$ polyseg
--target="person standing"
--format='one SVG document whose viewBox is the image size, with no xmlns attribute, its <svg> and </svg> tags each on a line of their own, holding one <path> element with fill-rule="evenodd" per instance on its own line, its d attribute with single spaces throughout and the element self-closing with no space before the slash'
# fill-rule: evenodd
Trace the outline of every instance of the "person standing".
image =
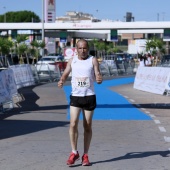
<svg viewBox="0 0 170 170">
<path fill-rule="evenodd" d="M 97 83 L 100 84 L 102 83 L 102 76 L 99 69 L 99 64 L 96 58 L 92 56 L 88 55 L 89 51 L 89 48 L 88 43 L 85 39 L 81 39 L 77 42 L 76 46 L 77 52 L 77 56 L 75 56 L 68 61 L 66 68 L 63 73 L 58 84 L 58 88 L 62 88 L 65 81 L 70 73 L 71 71 L 72 75 L 71 83 L 72 87 L 72 91 L 70 97 L 70 124 L 69 133 L 72 151 L 67 161 L 67 166 L 71 166 L 80 158 L 79 153 L 77 149 L 78 137 L 78 125 L 80 112 L 82 111 L 83 115 L 84 137 L 84 153 L 82 157 L 82 166 L 89 166 L 90 164 L 88 156 L 88 153 L 91 141 L 92 135 L 92 119 L 94 110 L 96 107 L 96 95 L 94 89 L 94 81 L 96 80 Z"/>
<path fill-rule="evenodd" d="M 147 55 L 146 53 L 146 57 L 147 63 L 146 61 L 146 66 L 152 66 L 152 62 L 151 55 L 149 52 Z"/>
<path fill-rule="evenodd" d="M 140 55 L 139 60 L 139 65 L 140 67 L 144 67 L 145 65 L 145 60 L 144 56 Z"/>
</svg>

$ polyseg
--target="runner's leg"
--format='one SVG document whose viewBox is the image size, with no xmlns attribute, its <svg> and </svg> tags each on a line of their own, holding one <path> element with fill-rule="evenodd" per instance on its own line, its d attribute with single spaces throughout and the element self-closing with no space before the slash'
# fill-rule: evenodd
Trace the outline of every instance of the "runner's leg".
<svg viewBox="0 0 170 170">
<path fill-rule="evenodd" d="M 83 110 L 83 118 L 84 134 L 84 153 L 88 153 L 88 151 L 89 149 L 92 136 L 92 120 L 93 112 L 95 111 L 91 111 Z"/>
<path fill-rule="evenodd" d="M 72 150 L 77 150 L 78 132 L 78 127 L 79 117 L 81 109 L 81 108 L 76 107 L 72 106 L 70 106 L 70 127 L 69 131 L 70 139 Z"/>
</svg>

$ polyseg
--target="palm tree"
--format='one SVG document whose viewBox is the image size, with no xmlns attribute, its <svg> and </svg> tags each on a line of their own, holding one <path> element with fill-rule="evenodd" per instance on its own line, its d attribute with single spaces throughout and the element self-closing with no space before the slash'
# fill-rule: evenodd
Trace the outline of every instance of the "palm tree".
<svg viewBox="0 0 170 170">
<path fill-rule="evenodd" d="M 0 36 L 0 52 L 2 57 L 4 54 L 5 59 L 4 63 L 6 66 L 10 66 L 9 65 L 7 58 L 7 54 L 8 56 L 10 52 L 10 50 L 13 46 L 13 42 L 12 41 L 7 39 L 8 38 L 1 38 Z"/>
<path fill-rule="evenodd" d="M 16 45 L 19 56 L 20 64 L 24 63 L 23 62 L 23 54 L 26 53 L 27 64 L 28 62 L 29 64 L 28 60 L 28 56 L 27 53 L 28 47 L 25 43 L 25 42 L 28 38 L 28 35 L 22 34 L 21 34 L 17 36 L 16 39 Z"/>
<path fill-rule="evenodd" d="M 147 40 L 146 43 L 146 51 L 151 53 L 152 56 L 158 55 L 156 56 L 160 57 L 160 55 L 165 54 L 165 50 L 163 40 L 155 37 L 152 38 Z"/>
<path fill-rule="evenodd" d="M 23 64 L 24 63 L 23 54 L 25 53 L 27 61 L 27 63 L 29 63 L 27 55 L 28 46 L 24 43 L 22 45 L 21 43 L 18 47 L 18 53 L 20 57 L 21 55 L 20 60 L 20 64 Z"/>
<path fill-rule="evenodd" d="M 151 53 L 152 56 L 155 56 L 155 65 L 157 65 L 158 59 L 158 57 L 161 61 L 161 57 L 164 53 L 165 55 L 166 49 L 165 51 L 163 40 L 161 39 L 159 39 L 155 37 L 151 38 L 153 39 L 148 39 L 146 42 L 146 51 Z"/>
<path fill-rule="evenodd" d="M 39 44 L 40 49 L 44 51 L 44 50 L 46 46 L 46 45 L 45 41 L 41 41 Z M 41 53 L 44 54 L 44 53 L 45 52 Z"/>
<path fill-rule="evenodd" d="M 30 43 L 30 44 L 33 48 L 31 49 L 35 49 L 31 51 L 34 52 L 32 51 L 36 52 L 34 54 L 37 62 L 38 60 L 39 55 L 40 57 L 40 49 L 44 50 L 45 46 L 46 46 L 45 41 L 39 41 L 35 40 Z"/>
</svg>

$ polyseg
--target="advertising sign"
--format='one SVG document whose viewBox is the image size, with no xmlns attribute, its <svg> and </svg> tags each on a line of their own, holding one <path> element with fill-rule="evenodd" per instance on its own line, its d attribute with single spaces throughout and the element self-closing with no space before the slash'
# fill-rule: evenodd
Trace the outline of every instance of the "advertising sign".
<svg viewBox="0 0 170 170">
<path fill-rule="evenodd" d="M 50 23 L 54 23 L 55 22 L 56 14 L 55 0 L 45 0 L 45 22 Z"/>
<path fill-rule="evenodd" d="M 166 90 L 170 90 L 170 85 L 169 87 L 170 81 L 170 68 L 160 67 L 138 67 L 138 69 L 135 77 L 134 88 L 140 90 L 163 95 L 165 91 Z"/>
</svg>

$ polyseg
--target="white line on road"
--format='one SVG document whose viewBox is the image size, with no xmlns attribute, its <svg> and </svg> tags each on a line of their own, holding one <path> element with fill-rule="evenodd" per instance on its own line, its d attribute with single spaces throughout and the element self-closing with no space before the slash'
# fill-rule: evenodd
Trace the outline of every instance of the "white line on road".
<svg viewBox="0 0 170 170">
<path fill-rule="evenodd" d="M 156 115 L 150 114 L 149 115 L 150 117 L 154 118 L 155 116 Z"/>
<path fill-rule="evenodd" d="M 145 113 L 149 114 L 150 112 L 149 111 L 145 111 Z"/>
<path fill-rule="evenodd" d="M 124 96 L 126 98 L 130 98 L 128 96 Z"/>
<path fill-rule="evenodd" d="M 136 102 L 132 99 L 130 99 L 131 102 Z"/>
<path fill-rule="evenodd" d="M 156 124 L 160 124 L 162 123 L 158 120 L 154 120 L 154 121 Z"/>
<path fill-rule="evenodd" d="M 147 109 L 144 108 L 142 108 L 140 109 L 145 111 Z"/>
<path fill-rule="evenodd" d="M 170 142 L 170 137 L 168 137 L 164 136 L 164 140 L 167 142 Z M 169 149 L 170 149 L 170 148 L 169 147 Z"/>
<path fill-rule="evenodd" d="M 159 130 L 162 132 L 166 132 L 166 129 L 164 127 L 160 127 L 159 125 Z"/>
</svg>

